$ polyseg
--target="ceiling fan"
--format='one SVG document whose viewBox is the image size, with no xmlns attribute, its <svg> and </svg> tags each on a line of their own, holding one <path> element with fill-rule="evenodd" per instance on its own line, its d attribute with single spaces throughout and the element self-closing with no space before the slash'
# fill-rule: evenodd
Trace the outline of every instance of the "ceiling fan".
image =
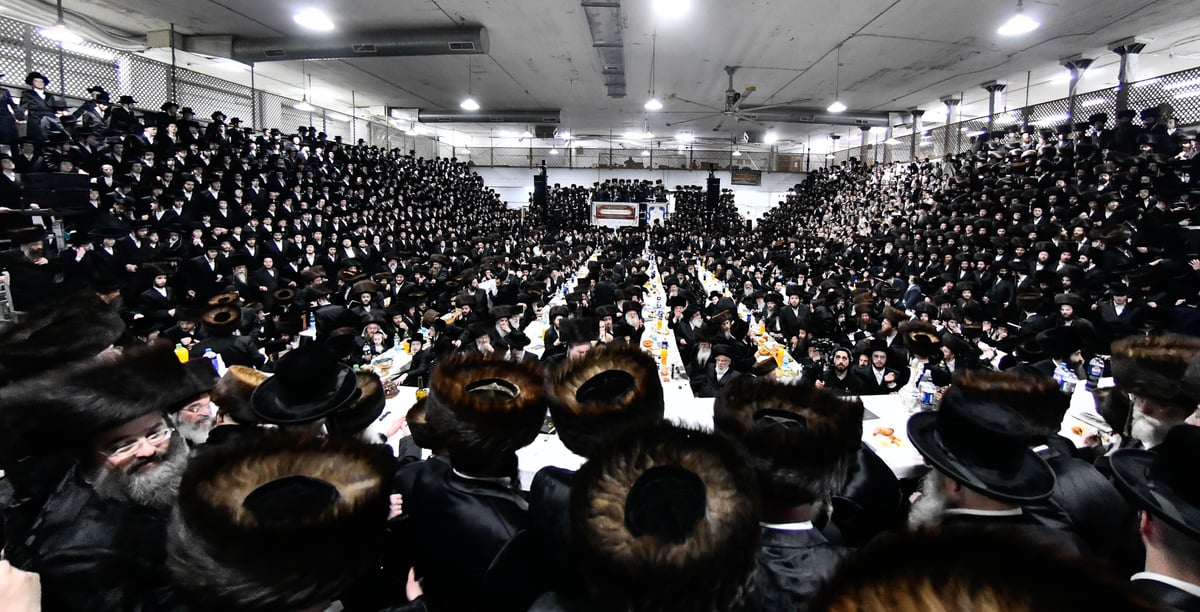
<svg viewBox="0 0 1200 612">
<path fill-rule="evenodd" d="M 666 123 L 667 127 L 675 126 L 720 116 L 721 120 L 713 129 L 714 133 L 721 131 L 726 121 L 731 118 L 736 122 L 745 121 L 759 126 L 768 127 L 763 123 L 758 121 L 755 115 L 742 111 L 742 106 L 748 97 L 756 91 L 756 86 L 748 86 L 740 93 L 734 88 L 733 81 L 734 75 L 741 66 L 725 66 L 724 70 L 728 76 L 728 87 L 725 92 L 723 108 L 697 102 L 683 98 L 672 92 L 667 100 L 676 100 L 712 111 L 700 116 L 679 121 Z M 788 102 L 750 108 L 748 112 L 778 107 L 811 100 L 811 97 Z"/>
</svg>

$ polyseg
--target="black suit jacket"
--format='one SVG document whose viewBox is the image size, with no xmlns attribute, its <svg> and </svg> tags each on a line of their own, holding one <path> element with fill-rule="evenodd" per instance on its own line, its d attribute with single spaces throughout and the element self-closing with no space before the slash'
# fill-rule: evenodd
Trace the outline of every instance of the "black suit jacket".
<svg viewBox="0 0 1200 612">
<path fill-rule="evenodd" d="M 895 382 L 889 386 L 886 382 L 881 383 L 877 382 L 871 366 L 865 367 L 856 367 L 852 369 L 852 375 L 857 376 L 860 384 L 860 395 L 881 395 L 891 393 L 899 390 L 901 386 L 901 376 L 899 372 L 892 368 L 884 368 L 884 376 L 890 373 L 895 375 Z"/>
<path fill-rule="evenodd" d="M 830 543 L 821 532 L 815 529 L 796 531 L 786 531 L 763 527 L 760 532 L 760 544 L 757 556 L 757 568 L 745 601 L 745 611 L 768 611 L 800 609 L 832 573 L 841 559 L 849 553 L 850 549 Z"/>
<path fill-rule="evenodd" d="M 1132 581 L 1133 588 L 1146 599 L 1159 606 L 1165 612 L 1200 612 L 1200 598 L 1175 587 L 1155 580 L 1145 579 L 1137 579 Z"/>
</svg>

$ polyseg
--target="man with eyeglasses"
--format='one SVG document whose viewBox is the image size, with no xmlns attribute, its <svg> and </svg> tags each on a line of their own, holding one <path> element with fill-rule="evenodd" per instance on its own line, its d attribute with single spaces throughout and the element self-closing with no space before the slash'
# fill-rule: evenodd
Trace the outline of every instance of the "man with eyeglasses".
<svg viewBox="0 0 1200 612">
<path fill-rule="evenodd" d="M 31 494 L 9 506 L 6 517 L 7 554 L 14 566 L 41 575 L 44 611 L 149 610 L 170 599 L 165 568 L 166 526 L 188 458 L 188 448 L 182 436 L 177 435 L 168 415 L 207 392 L 212 378 L 196 374 L 203 361 L 184 367 L 174 356 L 170 342 L 130 348 L 120 354 L 4 388 L 0 395 L 0 421 L 20 427 L 34 453 L 21 460 L 39 465 Z"/>
</svg>

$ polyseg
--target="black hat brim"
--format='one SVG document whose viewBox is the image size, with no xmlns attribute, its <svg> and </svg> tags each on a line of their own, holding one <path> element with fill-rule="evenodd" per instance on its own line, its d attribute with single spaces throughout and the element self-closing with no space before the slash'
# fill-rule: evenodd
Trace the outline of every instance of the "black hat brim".
<svg viewBox="0 0 1200 612">
<path fill-rule="evenodd" d="M 1110 457 L 1111 466 L 1117 485 L 1136 500 L 1136 504 L 1143 507 L 1152 514 L 1194 539 L 1200 540 L 1200 508 L 1186 503 L 1181 503 L 1182 497 L 1171 485 L 1160 480 L 1150 481 L 1150 470 L 1155 458 L 1154 452 L 1136 449 L 1128 449 L 1116 452 Z"/>
<path fill-rule="evenodd" d="M 994 499 L 1022 504 L 1044 500 L 1053 493 L 1057 478 L 1051 468 L 1031 449 L 1026 450 L 1019 468 L 1010 473 L 978 466 L 968 466 L 957 460 L 941 441 L 936 428 L 937 412 L 921 412 L 911 416 L 906 427 L 910 441 L 922 456 L 935 468 L 968 487 Z"/>
<path fill-rule="evenodd" d="M 301 424 L 316 421 L 346 407 L 361 395 L 353 370 L 346 366 L 339 364 L 338 382 L 330 392 L 318 397 L 308 398 L 305 402 L 289 403 L 280 391 L 284 381 L 276 375 L 262 382 L 255 390 L 252 396 L 252 405 L 255 413 L 262 421 L 277 424 Z"/>
</svg>

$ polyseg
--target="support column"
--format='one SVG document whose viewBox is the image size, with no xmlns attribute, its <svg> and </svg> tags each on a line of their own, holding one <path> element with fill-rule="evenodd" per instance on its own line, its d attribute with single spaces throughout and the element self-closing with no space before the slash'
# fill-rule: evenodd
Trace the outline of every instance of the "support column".
<svg viewBox="0 0 1200 612">
<path fill-rule="evenodd" d="M 1082 76 L 1088 67 L 1092 64 L 1094 60 L 1080 56 L 1075 56 L 1070 58 L 1065 58 L 1060 62 L 1063 67 L 1067 68 L 1070 73 L 1069 89 L 1068 96 L 1068 113 L 1067 124 L 1074 123 L 1074 117 L 1078 84 Z"/>
<path fill-rule="evenodd" d="M 1140 54 L 1147 44 L 1134 36 L 1109 44 L 1110 51 L 1119 55 L 1120 59 L 1116 100 L 1116 111 L 1124 110 L 1128 107 L 1129 89 L 1130 83 L 1137 81 L 1137 67 Z"/>
<path fill-rule="evenodd" d="M 947 97 L 940 100 L 946 106 L 946 119 L 944 127 L 943 158 L 953 153 L 951 147 L 952 133 L 959 128 L 953 126 L 953 119 L 955 110 L 961 102 L 961 98 Z"/>
<path fill-rule="evenodd" d="M 916 161 L 917 157 L 917 149 L 918 143 L 923 134 L 922 117 L 925 111 L 918 109 L 911 109 L 912 123 L 912 133 L 910 141 L 910 162 Z"/>
<path fill-rule="evenodd" d="M 826 162 L 825 167 L 827 168 L 835 164 L 836 160 L 835 154 L 836 148 L 840 139 L 840 134 L 830 134 L 831 141 L 830 150 L 826 157 Z"/>
<path fill-rule="evenodd" d="M 884 142 L 883 161 L 884 164 L 890 164 L 892 161 L 892 146 L 899 143 L 894 137 L 894 127 L 899 121 L 899 117 L 898 113 L 889 112 Z"/>
<path fill-rule="evenodd" d="M 869 135 L 871 128 L 870 126 L 859 126 L 860 130 L 860 149 L 859 156 L 860 162 L 865 163 L 868 151 L 869 141 Z"/>
<path fill-rule="evenodd" d="M 990 134 L 994 129 L 994 122 L 997 109 L 1005 109 L 1004 94 L 1007 84 L 1006 82 L 994 81 L 989 81 L 980 86 L 989 93 L 988 104 L 988 118 L 987 129 Z"/>
</svg>

